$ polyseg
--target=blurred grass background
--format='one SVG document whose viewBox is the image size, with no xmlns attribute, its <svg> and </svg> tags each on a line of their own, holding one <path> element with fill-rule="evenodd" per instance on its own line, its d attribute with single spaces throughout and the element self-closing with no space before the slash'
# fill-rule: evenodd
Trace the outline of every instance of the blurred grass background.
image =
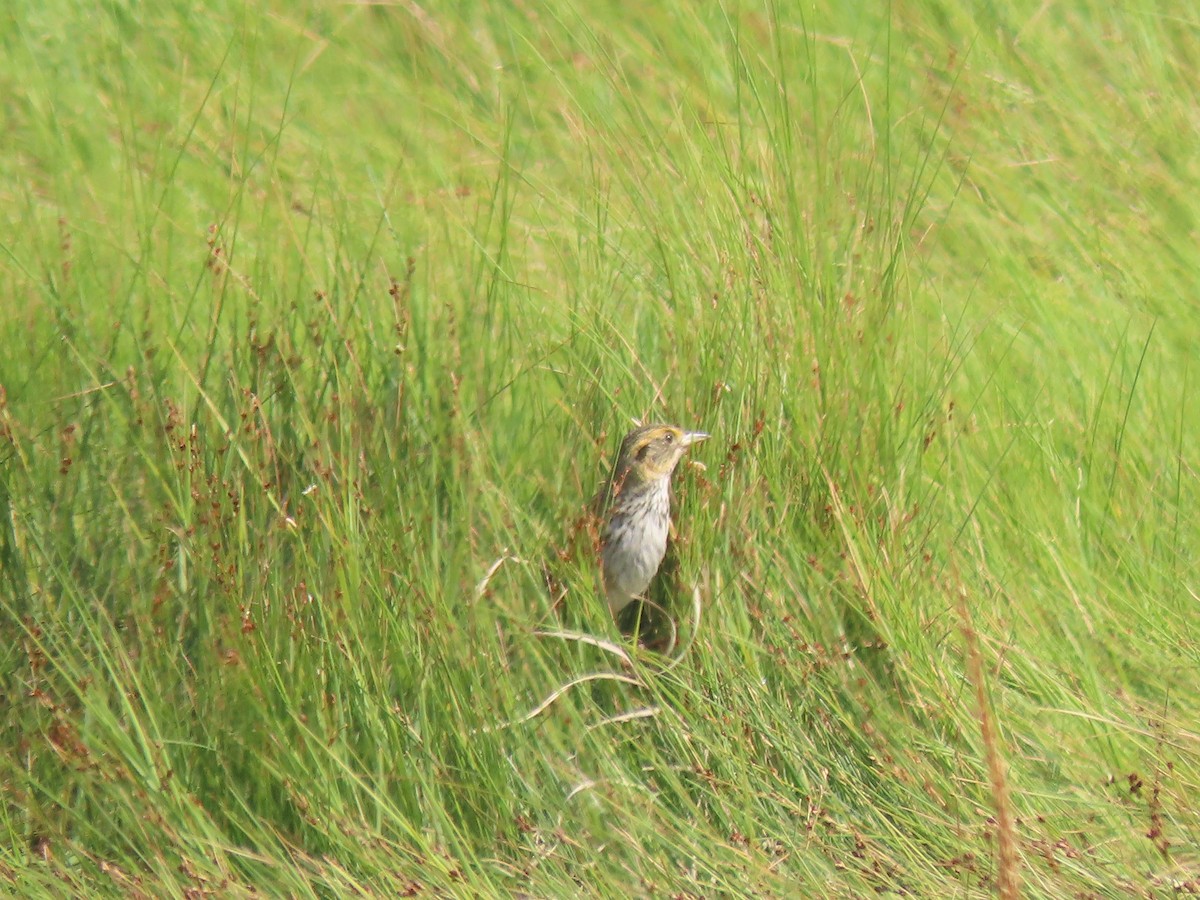
<svg viewBox="0 0 1200 900">
<path fill-rule="evenodd" d="M 21 896 L 859 896 L 1167 897 L 1200 893 L 1200 679 L 1196 391 L 1200 22 L 1150 5 L 905 3 L 822 9 L 806 4 L 552 4 L 82 3 L 53 0 L 0 12 L 0 118 L 8 144 L 0 159 L 0 768 L 0 881 Z M 639 661 L 636 684 L 572 679 L 625 669 L 603 648 L 536 635 L 559 626 L 540 581 L 540 555 L 568 529 L 633 420 L 664 419 L 715 434 L 677 478 L 684 623 L 692 585 L 704 600 L 694 645 L 674 669 Z M 568 625 L 616 639 L 581 559 Z"/>
</svg>

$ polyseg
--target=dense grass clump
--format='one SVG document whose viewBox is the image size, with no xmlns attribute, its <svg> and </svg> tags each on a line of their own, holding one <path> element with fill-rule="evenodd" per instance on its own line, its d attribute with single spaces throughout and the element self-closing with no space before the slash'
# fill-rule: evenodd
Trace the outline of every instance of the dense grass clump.
<svg viewBox="0 0 1200 900">
<path fill-rule="evenodd" d="M 0 58 L 8 150 L 0 156 L 0 748 L 0 884 L 17 896 L 277 896 L 1184 896 L 1200 893 L 1200 568 L 1200 486 L 1194 362 L 1200 334 L 1195 88 L 1200 32 L 1194 20 L 1102 5 L 702 5 L 289 4 L 109 4 L 98 12 L 55 1 L 6 11 Z M 677 475 L 679 652 L 663 660 L 620 639 L 595 591 L 594 559 L 568 557 L 561 609 L 542 583 L 546 548 L 561 546 L 632 421 L 662 419 L 713 433 Z"/>
</svg>

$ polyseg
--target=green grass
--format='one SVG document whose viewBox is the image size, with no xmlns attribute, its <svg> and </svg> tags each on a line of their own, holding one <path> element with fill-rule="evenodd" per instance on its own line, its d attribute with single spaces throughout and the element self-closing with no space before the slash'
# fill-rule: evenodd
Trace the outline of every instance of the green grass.
<svg viewBox="0 0 1200 900">
<path fill-rule="evenodd" d="M 77 4 L 61 0 L 2 13 L 0 71 L 7 150 L 0 158 L 0 784 L 0 886 L 20 896 L 812 896 L 1029 897 L 1171 897 L 1200 892 L 1200 516 L 1195 349 L 1200 343 L 1196 117 L 1200 21 L 1136 4 L 731 4 L 245 4 Z M 560 619 L 541 585 L 541 554 L 563 537 L 632 421 L 646 416 L 713 432 L 676 479 L 683 587 L 675 609 L 692 644 L 676 665 L 538 632 L 575 629 L 618 641 L 583 559 Z M 698 628 L 689 626 L 691 587 L 703 598 Z"/>
</svg>

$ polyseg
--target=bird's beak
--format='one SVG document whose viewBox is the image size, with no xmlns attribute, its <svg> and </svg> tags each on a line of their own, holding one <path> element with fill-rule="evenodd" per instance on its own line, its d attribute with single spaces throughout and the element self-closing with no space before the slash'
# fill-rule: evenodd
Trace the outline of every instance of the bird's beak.
<svg viewBox="0 0 1200 900">
<path fill-rule="evenodd" d="M 687 448 L 695 444 L 705 440 L 711 436 L 707 433 L 694 431 L 684 432 L 682 440 L 683 447 Z"/>
</svg>

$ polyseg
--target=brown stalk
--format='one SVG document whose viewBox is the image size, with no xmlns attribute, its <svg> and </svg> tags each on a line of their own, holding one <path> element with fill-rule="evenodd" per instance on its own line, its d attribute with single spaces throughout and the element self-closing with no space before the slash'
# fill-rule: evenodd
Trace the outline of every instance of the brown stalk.
<svg viewBox="0 0 1200 900">
<path fill-rule="evenodd" d="M 975 689 L 977 711 L 985 754 L 992 798 L 996 813 L 997 829 L 997 894 L 1001 900 L 1018 900 L 1020 893 L 1019 862 L 1015 824 L 1006 772 L 1006 766 L 987 697 L 984 667 L 977 634 L 973 626 L 965 588 L 960 584 L 958 590 L 958 605 L 966 652 L 968 675 Z"/>
</svg>

